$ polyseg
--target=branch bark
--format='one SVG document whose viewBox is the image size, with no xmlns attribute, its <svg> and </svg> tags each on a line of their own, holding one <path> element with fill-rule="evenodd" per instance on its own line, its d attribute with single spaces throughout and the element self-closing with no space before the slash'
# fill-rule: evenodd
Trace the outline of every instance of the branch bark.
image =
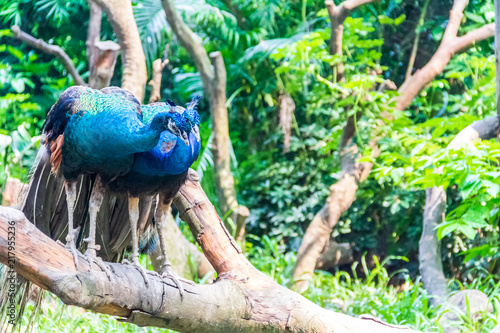
<svg viewBox="0 0 500 333">
<path fill-rule="evenodd" d="M 146 287 L 140 272 L 131 265 L 109 264 L 113 272 L 113 280 L 109 281 L 105 274 L 95 266 L 89 268 L 86 260 L 81 260 L 82 270 L 76 271 L 71 253 L 45 235 L 26 219 L 21 212 L 10 208 L 0 207 L 0 261 L 6 264 L 9 258 L 8 249 L 8 227 L 14 223 L 16 239 L 15 253 L 16 259 L 14 270 L 39 286 L 54 293 L 65 303 L 112 315 L 124 317 L 129 322 L 142 326 L 156 326 L 186 332 L 312 332 L 416 332 L 410 329 L 386 324 L 371 317 L 364 319 L 355 318 L 323 309 L 273 281 L 251 265 L 225 229 L 222 222 L 196 179 L 195 173 L 191 173 L 187 182 L 176 197 L 174 203 L 190 227 L 205 254 L 218 273 L 218 281 L 211 285 L 182 284 L 186 292 L 182 301 L 173 281 L 151 274 L 149 287 Z"/>
<path fill-rule="evenodd" d="M 94 0 L 102 9 L 106 14 L 109 21 L 117 38 L 122 51 L 123 74 L 121 87 L 132 92 L 137 99 L 142 103 L 144 96 L 144 91 L 147 78 L 146 59 L 143 51 L 139 33 L 133 14 L 131 0 Z"/>
<path fill-rule="evenodd" d="M 92 0 L 87 0 L 87 5 L 88 3 L 90 13 L 89 22 L 89 28 L 88 26 L 86 45 L 87 51 L 87 55 L 89 66 L 89 71 L 92 72 L 95 61 L 97 55 L 96 52 L 95 43 L 100 40 L 101 23 L 102 15 L 102 11 L 100 6 Z"/>
<path fill-rule="evenodd" d="M 170 207 L 166 219 L 166 231 L 167 239 L 166 248 L 168 257 L 172 265 L 173 271 L 185 278 L 193 281 L 197 275 L 200 279 L 210 272 L 215 273 L 214 269 L 204 255 L 199 250 L 196 246 L 186 239 L 177 225 L 171 211 Z M 159 272 L 163 261 L 158 259 L 161 255 L 161 250 L 159 245 L 150 255 L 155 272 Z"/>
<path fill-rule="evenodd" d="M 13 37 L 22 41 L 26 43 L 26 44 L 43 52 L 55 56 L 60 60 L 62 64 L 69 74 L 73 77 L 75 84 L 80 85 L 87 85 L 79 74 L 74 65 L 69 57 L 62 48 L 56 45 L 51 45 L 40 39 L 37 39 L 23 31 L 19 27 L 15 25 L 11 29 L 13 33 Z"/>
</svg>

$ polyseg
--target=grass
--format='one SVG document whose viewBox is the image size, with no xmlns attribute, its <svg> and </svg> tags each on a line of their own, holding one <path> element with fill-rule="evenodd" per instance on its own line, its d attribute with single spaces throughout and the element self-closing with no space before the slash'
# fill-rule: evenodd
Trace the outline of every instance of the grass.
<svg viewBox="0 0 500 333">
<path fill-rule="evenodd" d="M 375 259 L 375 268 L 369 269 L 364 260 L 354 265 L 351 275 L 343 271 L 339 271 L 334 274 L 317 270 L 309 289 L 303 295 L 313 302 L 325 308 L 355 316 L 365 314 L 373 316 L 392 324 L 407 325 L 417 330 L 437 332 L 443 331 L 438 322 L 440 317 L 438 309 L 432 308 L 429 303 L 429 297 L 419 280 L 411 281 L 403 270 L 389 274 L 385 267 L 386 261 L 380 263 Z M 143 328 L 116 320 L 114 317 L 95 313 L 78 308 L 64 305 L 55 296 L 49 296 L 42 308 L 42 312 L 35 327 L 30 331 L 39 333 L 59 332 L 172 332 L 168 330 L 152 328 Z M 258 240 L 264 247 L 254 247 L 247 243 L 247 255 L 252 264 L 282 285 L 288 285 L 296 258 L 294 253 L 284 251 L 286 246 L 266 236 Z M 500 283 L 497 277 L 489 275 L 483 278 L 474 280 L 466 285 L 456 281 L 450 281 L 450 288 L 455 290 L 468 289 L 479 289 L 487 294 L 493 307 L 493 313 L 482 313 L 472 320 L 467 314 L 457 314 L 459 320 L 457 324 L 462 332 L 488 332 L 497 325 L 497 314 L 500 302 Z M 405 282 L 400 286 L 392 286 L 389 282 L 394 274 L 402 275 Z M 30 303 L 23 319 L 23 327 L 27 327 L 29 314 L 33 307 Z M 355 274 L 357 265 L 361 265 L 365 277 L 359 278 Z M 390 258 L 394 260 L 402 258 Z"/>
</svg>

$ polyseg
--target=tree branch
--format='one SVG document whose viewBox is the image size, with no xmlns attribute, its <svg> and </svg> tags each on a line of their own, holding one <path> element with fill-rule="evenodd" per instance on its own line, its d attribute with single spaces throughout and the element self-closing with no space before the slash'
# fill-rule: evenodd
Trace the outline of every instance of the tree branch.
<svg viewBox="0 0 500 333">
<path fill-rule="evenodd" d="M 163 7 L 169 24 L 179 40 L 181 44 L 188 52 L 195 63 L 197 68 L 200 73 L 203 82 L 206 89 L 208 89 L 209 85 L 213 79 L 214 75 L 208 55 L 203 47 L 201 38 L 191 31 L 178 14 L 173 0 L 162 0 Z"/>
<path fill-rule="evenodd" d="M 162 60 L 157 58 L 152 65 L 153 71 L 152 78 L 148 84 L 152 87 L 150 96 L 149 103 L 153 103 L 158 102 L 161 98 L 161 88 L 162 72 L 165 66 L 168 64 L 169 60 L 168 59 Z"/>
<path fill-rule="evenodd" d="M 422 9 L 421 14 L 419 20 L 415 29 L 415 36 L 414 41 L 407 68 L 407 73 L 406 71 L 405 79 L 407 79 L 411 76 L 413 69 L 415 59 L 417 54 L 421 31 L 419 30 L 423 27 L 424 23 L 425 17 L 430 0 L 426 0 Z"/>
<path fill-rule="evenodd" d="M 459 37 L 457 37 L 454 43 L 453 52 L 457 53 L 466 49 L 470 47 L 475 43 L 494 36 L 494 29 L 495 31 L 494 23 L 490 23 Z"/>
<path fill-rule="evenodd" d="M 358 163 L 358 147 L 353 140 L 356 134 L 354 119 L 357 115 L 349 117 L 343 131 L 339 149 L 341 162 L 341 178 L 330 187 L 330 195 L 325 204 L 314 217 L 307 229 L 297 254 L 297 260 L 293 272 L 294 288 L 300 291 L 305 291 L 313 275 L 318 259 L 328 244 L 331 233 L 342 213 L 352 205 L 359 183 L 365 180 L 368 176 L 372 167 L 372 162 Z M 329 13 L 331 24 L 330 53 L 342 56 L 343 22 L 350 12 L 361 5 L 375 2 L 379 0 L 348 0 L 337 6 L 330 0 L 326 0 L 325 4 Z M 333 77 L 339 81 L 344 79 L 343 63 L 341 61 L 334 69 Z M 369 143 L 374 147 L 373 143 Z"/>
<path fill-rule="evenodd" d="M 222 222 L 200 186 L 195 173 L 191 171 L 186 185 L 182 187 L 174 202 L 210 261 L 218 273 L 218 281 L 211 285 L 182 284 L 186 291 L 182 301 L 173 281 L 154 274 L 149 275 L 150 284 L 147 288 L 139 271 L 131 265 L 109 264 L 113 274 L 112 282 L 95 266 L 90 268 L 85 260 L 79 260 L 82 266 L 80 271 L 76 271 L 71 253 L 37 229 L 17 210 L 0 207 L 0 262 L 7 264 L 9 259 L 8 240 L 9 225 L 15 224 L 15 271 L 41 287 L 55 293 L 64 303 L 82 307 L 98 312 L 124 317 L 129 322 L 142 326 L 156 326 L 187 332 L 311 332 L 416 332 L 407 328 L 390 325 L 372 318 L 360 319 L 323 309 L 296 293 L 277 284 L 250 264 L 223 226 Z"/>
<path fill-rule="evenodd" d="M 326 0 L 325 5 L 328 11 L 331 24 L 330 50 L 330 54 L 342 56 L 343 24 L 348 15 L 354 10 L 363 5 L 379 1 L 381 0 L 348 0 L 343 2 L 338 6 L 331 0 Z M 336 74 L 334 73 L 338 81 L 342 80 L 344 75 L 343 62 L 341 62 L 335 66 Z"/>
<path fill-rule="evenodd" d="M 87 35 L 86 45 L 87 51 L 87 56 L 89 64 L 89 71 L 92 72 L 95 63 L 95 59 L 97 56 L 95 47 L 95 43 L 100 40 L 101 23 L 102 15 L 102 11 L 100 6 L 92 0 L 86 0 L 90 10 L 89 25 Z"/>
<path fill-rule="evenodd" d="M 76 85 L 81 85 L 85 86 L 86 84 L 79 74 L 74 65 L 69 57 L 62 48 L 56 45 L 51 45 L 40 39 L 37 39 L 23 31 L 17 26 L 13 26 L 11 29 L 13 33 L 14 38 L 18 39 L 24 42 L 28 45 L 32 47 L 40 50 L 45 53 L 55 56 L 59 59 L 64 67 L 73 78 Z"/>
<path fill-rule="evenodd" d="M 100 36 L 102 13 L 101 7 L 93 0 L 87 0 L 90 11 L 89 25 L 86 44 L 90 75 L 88 81 L 89 86 L 95 89 L 100 89 L 109 86 L 111 79 L 113 75 L 116 62 L 120 49 L 119 45 L 112 41 L 100 41 Z"/>
<path fill-rule="evenodd" d="M 436 52 L 428 63 L 422 69 L 418 70 L 412 75 L 408 77 L 399 89 L 399 95 L 396 101 L 396 110 L 403 110 L 407 108 L 418 93 L 440 73 L 442 72 L 454 54 L 469 47 L 475 43 L 490 37 L 494 36 L 494 24 L 489 24 L 470 32 L 463 36 L 457 38 L 457 34 L 463 15 L 463 9 L 468 5 L 468 0 L 455 0 L 450 15 L 449 21 L 444 33 L 442 41 Z"/>
</svg>

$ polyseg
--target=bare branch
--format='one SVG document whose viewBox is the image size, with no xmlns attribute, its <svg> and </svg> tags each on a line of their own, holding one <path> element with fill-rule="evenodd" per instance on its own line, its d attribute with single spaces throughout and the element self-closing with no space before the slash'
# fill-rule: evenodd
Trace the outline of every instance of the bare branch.
<svg viewBox="0 0 500 333">
<path fill-rule="evenodd" d="M 45 53 L 55 56 L 59 59 L 64 67 L 73 78 L 76 85 L 86 85 L 86 84 L 79 74 L 74 65 L 69 57 L 64 51 L 63 49 L 56 45 L 51 45 L 40 39 L 37 39 L 23 31 L 17 26 L 13 26 L 11 29 L 13 33 L 14 38 L 18 39 L 24 42 L 28 45 L 35 48 L 40 50 Z"/>
<path fill-rule="evenodd" d="M 358 147 L 353 140 L 356 134 L 354 118 L 359 115 L 349 116 L 343 131 L 339 149 L 340 153 L 342 174 L 339 180 L 330 187 L 330 195 L 325 204 L 315 216 L 307 229 L 298 252 L 293 274 L 296 289 L 304 292 L 312 278 L 317 261 L 329 241 L 333 229 L 337 223 L 341 214 L 351 206 L 354 200 L 358 184 L 367 178 L 372 167 L 372 163 L 358 163 Z M 342 55 L 343 22 L 351 11 L 364 4 L 372 3 L 379 0 L 348 0 L 337 6 L 330 0 L 325 1 L 331 22 L 330 54 Z M 339 81 L 344 79 L 343 63 L 341 61 L 334 69 L 334 77 Z"/>
<path fill-rule="evenodd" d="M 201 38 L 191 31 L 178 14 L 175 8 L 173 0 L 161 0 L 167 17 L 167 21 L 175 33 L 181 44 L 188 52 L 195 63 L 202 79 L 205 91 L 208 93 L 211 114 L 213 139 L 212 150 L 214 161 L 214 173 L 220 209 L 225 213 L 232 210 L 235 214 L 238 206 L 234 184 L 234 179 L 231 171 L 230 156 L 229 122 L 226 104 L 226 72 L 223 58 L 220 52 L 214 52 L 208 55 L 202 44 Z M 237 217 L 233 213 L 233 222 Z"/>
<path fill-rule="evenodd" d="M 417 54 L 419 41 L 420 37 L 420 30 L 423 26 L 425 17 L 430 1 L 431 0 L 426 0 L 422 9 L 421 14 L 419 20 L 415 29 L 415 36 L 414 41 L 407 68 L 407 73 L 406 71 L 405 79 L 406 79 L 411 76 L 413 69 L 415 59 Z"/>
<path fill-rule="evenodd" d="M 163 7 L 169 24 L 179 40 L 181 44 L 188 52 L 193 59 L 200 74 L 206 89 L 207 89 L 213 79 L 214 75 L 208 55 L 203 47 L 201 38 L 191 31 L 178 14 L 173 0 L 162 0 Z"/>
<path fill-rule="evenodd" d="M 92 72 L 95 61 L 96 56 L 95 43 L 100 40 L 101 22 L 102 16 L 102 12 L 101 7 L 92 0 L 86 0 L 90 10 L 89 27 L 87 33 L 86 48 L 87 46 L 87 56 L 89 64 L 89 71 Z"/>
<path fill-rule="evenodd" d="M 455 39 L 453 51 L 456 53 L 466 49 L 470 47 L 475 43 L 494 36 L 494 29 L 495 31 L 494 23 L 490 23 L 468 33 Z"/>
<path fill-rule="evenodd" d="M 147 83 L 152 87 L 151 94 L 149 99 L 149 103 L 153 103 L 158 102 L 161 98 L 161 91 L 160 93 L 161 88 L 162 72 L 165 66 L 168 64 L 169 60 L 167 59 L 163 60 L 157 59 L 152 63 L 153 71 L 152 79 Z"/>
</svg>

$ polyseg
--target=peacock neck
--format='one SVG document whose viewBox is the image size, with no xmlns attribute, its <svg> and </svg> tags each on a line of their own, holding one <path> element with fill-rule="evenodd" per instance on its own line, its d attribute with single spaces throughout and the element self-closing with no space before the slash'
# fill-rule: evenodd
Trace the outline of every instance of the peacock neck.
<svg viewBox="0 0 500 333">
<path fill-rule="evenodd" d="M 149 125 L 145 125 L 139 128 L 136 134 L 136 139 L 134 143 L 137 152 L 141 152 L 148 151 L 154 148 L 157 144 L 159 140 L 161 133 L 167 129 L 166 125 L 166 119 L 169 115 L 165 113 L 158 113 L 153 119 Z"/>
</svg>

